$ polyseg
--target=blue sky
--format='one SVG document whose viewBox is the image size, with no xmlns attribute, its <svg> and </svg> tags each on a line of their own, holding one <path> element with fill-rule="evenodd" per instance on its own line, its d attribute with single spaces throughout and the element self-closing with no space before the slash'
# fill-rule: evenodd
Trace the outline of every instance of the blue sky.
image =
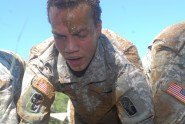
<svg viewBox="0 0 185 124">
<path fill-rule="evenodd" d="M 116 32 L 133 43 L 137 47 L 139 54 L 142 58 L 146 55 L 147 51 L 147 47 L 153 39 L 161 30 L 170 25 L 176 23 L 180 22 L 185 20 L 185 0 L 101 0 L 103 29 L 104 28 L 112 30 Z M 13 51 L 17 53 L 21 56 L 26 60 L 28 59 L 28 55 L 31 47 L 36 44 L 52 36 L 50 26 L 47 20 L 46 0 L 19 0 L 15 1 L 9 0 L 0 0 L 0 34 L 1 42 L 0 49 L 5 49 Z"/>
</svg>

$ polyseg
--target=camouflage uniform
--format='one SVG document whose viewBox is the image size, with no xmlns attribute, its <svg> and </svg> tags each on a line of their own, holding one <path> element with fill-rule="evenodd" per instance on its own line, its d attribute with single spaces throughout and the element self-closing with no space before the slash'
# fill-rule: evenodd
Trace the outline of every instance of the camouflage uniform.
<svg viewBox="0 0 185 124">
<path fill-rule="evenodd" d="M 150 85 L 151 86 L 154 98 L 155 111 L 156 115 L 155 114 L 154 122 L 157 124 L 184 124 L 185 122 L 185 67 L 185 46 L 184 48 L 185 42 L 185 22 L 180 22 L 182 23 L 175 24 L 164 29 L 164 30 L 160 32 L 158 36 L 157 35 L 149 48 L 149 53 L 148 51 L 147 57 L 145 61 L 145 71 L 147 75 Z"/>
<path fill-rule="evenodd" d="M 18 124 L 18 117 L 16 113 L 16 104 L 21 92 L 21 85 L 24 69 L 24 60 L 20 57 L 14 53 L 9 51 L 1 50 L 0 51 L 0 98 L 0 123 L 3 124 Z"/>
<path fill-rule="evenodd" d="M 69 69 L 63 57 L 59 54 L 54 45 L 52 37 L 51 38 L 40 44 L 32 48 L 29 63 L 28 62 L 23 82 L 23 91 L 18 103 L 18 111 L 22 122 L 39 123 L 45 124 L 48 122 L 51 104 L 53 103 L 55 91 L 63 92 L 64 94 L 68 95 L 74 107 L 74 116 L 70 121 L 70 123 L 81 124 L 117 124 L 122 123 L 126 124 L 145 123 L 153 123 L 153 105 L 151 99 L 151 92 L 146 82 L 144 74 L 142 73 L 140 60 L 137 53 L 137 49 L 131 43 L 112 32 L 107 30 L 104 30 L 98 41 L 97 49 L 94 57 L 84 75 L 80 77 L 75 76 Z"/>
</svg>

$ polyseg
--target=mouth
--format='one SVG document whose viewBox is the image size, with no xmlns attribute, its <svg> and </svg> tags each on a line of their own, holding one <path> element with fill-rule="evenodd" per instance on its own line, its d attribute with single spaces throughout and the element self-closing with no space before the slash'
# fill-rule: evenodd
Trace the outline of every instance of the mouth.
<svg viewBox="0 0 185 124">
<path fill-rule="evenodd" d="M 68 58 L 70 59 L 66 59 L 67 63 L 72 67 L 76 67 L 81 65 L 81 59 L 83 58 Z"/>
</svg>

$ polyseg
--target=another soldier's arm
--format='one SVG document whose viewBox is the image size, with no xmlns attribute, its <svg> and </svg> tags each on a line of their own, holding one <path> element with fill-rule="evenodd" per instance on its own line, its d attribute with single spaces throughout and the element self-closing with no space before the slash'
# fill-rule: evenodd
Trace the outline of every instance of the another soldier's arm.
<svg viewBox="0 0 185 124">
<path fill-rule="evenodd" d="M 19 123 L 32 123 L 47 124 L 49 120 L 50 110 L 51 105 L 53 102 L 54 98 L 54 94 L 55 90 L 53 86 L 48 80 L 47 78 L 42 75 L 41 74 L 34 65 L 27 65 L 23 80 L 21 97 L 20 98 L 17 105 L 17 110 L 19 117 L 20 115 L 21 122 Z"/>
<path fill-rule="evenodd" d="M 137 124 L 135 123 L 144 124 L 153 124 L 153 115 L 154 117 L 153 109 L 153 105 L 152 100 L 151 93 L 144 76 L 143 73 L 138 70 L 128 69 L 133 71 L 130 72 L 130 70 L 128 74 L 127 72 L 120 76 L 117 81 L 116 84 L 116 105 L 118 110 L 118 114 L 120 119 L 122 123 L 127 124 Z"/>
<path fill-rule="evenodd" d="M 21 92 L 21 87 L 22 79 L 24 71 L 24 60 L 18 55 L 10 51 L 0 49 L 0 124 L 17 124 L 18 122 L 18 120 L 16 110 L 16 104 Z"/>
</svg>

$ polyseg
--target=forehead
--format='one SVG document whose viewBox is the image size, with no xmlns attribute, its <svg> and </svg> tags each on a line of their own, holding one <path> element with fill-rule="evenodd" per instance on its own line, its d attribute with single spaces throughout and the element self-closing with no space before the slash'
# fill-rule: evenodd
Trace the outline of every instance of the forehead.
<svg viewBox="0 0 185 124">
<path fill-rule="evenodd" d="M 68 8 L 63 8 L 51 7 L 49 11 L 49 18 L 52 28 L 57 29 L 59 29 L 59 27 L 67 26 L 67 28 L 71 30 L 73 28 L 80 27 L 78 28 L 86 26 L 92 23 L 93 23 L 93 19 L 91 7 L 87 4 L 83 3 L 76 6 Z"/>
<path fill-rule="evenodd" d="M 53 20 L 51 19 L 58 17 L 58 18 L 69 19 L 69 18 L 72 19 L 79 17 L 79 19 L 82 18 L 87 17 L 89 18 L 92 14 L 91 8 L 88 4 L 82 3 L 77 5 L 76 6 L 60 8 L 53 6 L 50 7 L 49 12 L 49 18 L 51 22 Z"/>
<path fill-rule="evenodd" d="M 100 2 L 100 0 L 48 0 L 48 6 L 64 7 L 69 7 L 77 4 L 86 3 L 91 5 L 94 6 L 98 5 Z"/>
</svg>

